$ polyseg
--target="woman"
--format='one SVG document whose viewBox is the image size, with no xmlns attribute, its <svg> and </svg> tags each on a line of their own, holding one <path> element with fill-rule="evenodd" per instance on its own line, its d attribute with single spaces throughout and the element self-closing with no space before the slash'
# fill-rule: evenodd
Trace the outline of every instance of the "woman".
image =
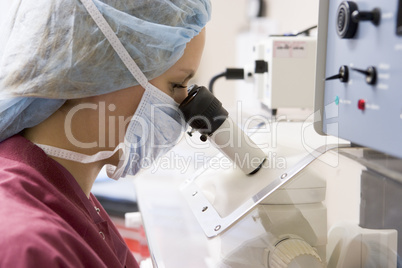
<svg viewBox="0 0 402 268">
<path fill-rule="evenodd" d="M 177 109 L 178 105 L 185 97 L 187 84 L 199 65 L 205 38 L 204 27 L 210 16 L 210 4 L 208 0 L 177 0 L 173 1 L 155 0 L 122 1 L 102 0 L 41 0 L 37 1 L 19 0 L 15 5 L 1 38 L 0 53 L 0 198 L 0 267 L 139 267 L 105 211 L 90 191 L 96 177 L 102 167 L 108 164 L 108 175 L 113 178 L 136 174 L 144 162 L 152 161 L 172 147 L 182 132 L 184 124 Z"/>
</svg>

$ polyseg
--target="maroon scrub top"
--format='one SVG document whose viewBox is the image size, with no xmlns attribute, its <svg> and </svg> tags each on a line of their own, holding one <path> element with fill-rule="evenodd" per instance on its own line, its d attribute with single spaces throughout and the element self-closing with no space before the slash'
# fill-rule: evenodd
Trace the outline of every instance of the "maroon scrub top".
<svg viewBox="0 0 402 268">
<path fill-rule="evenodd" d="M 106 212 L 92 193 L 88 199 L 74 178 L 65 168 L 49 157 L 38 147 L 20 135 L 16 135 L 0 143 L 0 267 L 94 267 L 138 267 L 138 264 Z"/>
</svg>

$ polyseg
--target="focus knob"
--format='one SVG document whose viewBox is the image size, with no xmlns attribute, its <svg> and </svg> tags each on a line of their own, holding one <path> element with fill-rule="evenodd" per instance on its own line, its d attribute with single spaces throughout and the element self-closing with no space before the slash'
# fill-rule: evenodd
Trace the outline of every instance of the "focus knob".
<svg viewBox="0 0 402 268">
<path fill-rule="evenodd" d="M 268 259 L 268 268 L 304 267 L 315 268 L 320 268 L 324 267 L 321 259 L 313 247 L 311 247 L 308 243 L 301 239 L 289 238 L 278 243 L 275 247 L 270 253 Z"/>
</svg>

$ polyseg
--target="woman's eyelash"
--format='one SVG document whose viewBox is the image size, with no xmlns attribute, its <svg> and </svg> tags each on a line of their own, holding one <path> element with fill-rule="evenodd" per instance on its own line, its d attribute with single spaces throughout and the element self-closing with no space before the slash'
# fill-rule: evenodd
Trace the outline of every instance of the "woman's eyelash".
<svg viewBox="0 0 402 268">
<path fill-rule="evenodd" d="M 183 89 L 181 88 L 186 88 L 188 87 L 180 84 L 173 84 L 173 88 L 178 88 Z"/>
</svg>

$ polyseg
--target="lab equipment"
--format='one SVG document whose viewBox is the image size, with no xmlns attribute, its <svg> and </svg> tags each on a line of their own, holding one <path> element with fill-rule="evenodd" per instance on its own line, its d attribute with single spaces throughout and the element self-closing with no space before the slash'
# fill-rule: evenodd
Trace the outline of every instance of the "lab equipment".
<svg viewBox="0 0 402 268">
<path fill-rule="evenodd" d="M 397 100 L 402 99 L 402 93 L 399 89 L 402 79 L 398 74 L 402 67 L 400 60 L 402 53 L 400 36 L 398 36 L 398 19 L 401 13 L 401 4 L 397 1 L 383 1 L 368 0 L 364 1 L 321 1 L 318 40 L 318 44 L 316 88 L 316 128 L 318 132 L 341 137 L 361 146 L 367 146 L 398 157 L 402 157 L 402 143 L 400 139 L 402 132 L 402 106 Z"/>
<path fill-rule="evenodd" d="M 172 235 L 186 236 L 186 248 L 192 261 L 196 259 L 200 267 L 290 267 L 288 266 L 272 266 L 272 261 L 280 259 L 284 265 L 304 263 L 306 267 L 324 267 L 326 260 L 327 228 L 327 183 L 325 174 L 330 170 L 335 174 L 327 160 L 316 158 L 332 148 L 332 144 L 338 140 L 317 135 L 314 131 L 312 125 L 301 122 L 270 122 L 273 124 L 256 129 L 251 136 L 254 142 L 260 146 L 267 155 L 267 161 L 257 173 L 247 177 L 242 170 L 233 166 L 225 166 L 224 155 L 219 154 L 208 160 L 210 164 L 197 169 L 190 169 L 183 174 L 167 175 L 176 179 L 166 181 L 166 172 L 172 173 L 173 171 L 162 170 L 155 173 L 143 173 L 141 179 L 136 184 L 139 194 L 140 208 L 154 207 L 154 214 L 143 210 L 145 227 L 150 233 L 150 247 L 155 253 L 156 262 L 165 261 L 174 266 L 172 262 L 166 260 L 165 243 L 170 239 L 165 235 L 161 236 L 151 231 L 160 228 Z M 177 154 L 190 153 L 187 142 L 181 142 L 174 150 Z M 169 200 L 169 204 L 159 204 L 149 187 L 159 195 L 164 196 L 163 200 Z M 177 190 L 169 191 L 169 187 L 176 188 L 181 181 L 182 196 L 173 198 L 171 194 L 177 195 Z M 178 252 L 169 251 L 168 255 L 175 254 L 181 257 L 179 246 L 173 246 Z M 205 245 L 208 252 L 202 253 L 200 257 L 193 256 L 205 251 Z M 202 259 L 208 257 L 210 261 L 207 265 Z M 167 215 L 164 211 L 167 207 L 172 208 Z M 162 224 L 160 216 L 167 221 Z M 187 257 L 179 261 L 186 263 Z M 277 257 L 291 256 L 287 259 Z M 320 149 L 327 141 L 328 145 Z M 216 165 L 220 160 L 223 165 Z M 159 182 L 163 185 L 159 190 Z"/>
<path fill-rule="evenodd" d="M 333 227 L 329 234 L 328 251 L 330 255 L 328 264 L 332 267 L 357 266 L 382 267 L 396 267 L 401 252 L 401 239 L 398 234 L 402 230 L 401 221 L 401 213 L 395 207 L 401 193 L 401 166 L 402 146 L 400 139 L 402 132 L 401 119 L 402 107 L 398 100 L 402 97 L 399 87 L 401 80 L 397 73 L 401 71 L 402 65 L 399 60 L 401 53 L 401 42 L 398 34 L 401 5 L 400 1 L 383 1 L 369 0 L 357 2 L 353 1 L 320 1 L 317 59 L 316 94 L 315 103 L 315 128 L 319 133 L 337 136 L 349 140 L 358 146 L 366 146 L 379 151 L 364 150 L 362 155 L 353 154 L 352 158 L 357 159 L 369 167 L 361 172 L 361 183 L 360 218 L 355 223 L 345 222 Z M 347 252 L 361 252 L 355 255 Z"/>
<path fill-rule="evenodd" d="M 256 61 L 263 61 L 268 63 L 268 67 L 266 72 L 256 72 L 254 75 L 254 84 L 259 100 L 269 109 L 275 111 L 280 108 L 305 108 L 312 110 L 314 99 L 315 65 L 316 63 L 316 37 L 306 36 L 274 36 L 261 41 L 255 45 L 255 50 L 254 55 Z"/>
<path fill-rule="evenodd" d="M 56 0 L 50 6 L 48 1 L 38 1 L 33 5 L 31 1 L 21 0 L 14 2 L 8 19 L 1 32 L 0 55 L 0 86 L 1 90 L 0 101 L 0 141 L 44 120 L 62 105 L 64 100 L 98 95 L 126 88 L 140 84 L 131 74 L 92 19 L 81 2 Z M 210 18 L 211 8 L 209 0 L 176 1 L 172 2 L 160 1 L 114 1 L 105 0 L 94 2 L 95 6 L 106 19 L 113 33 L 118 36 L 118 42 L 123 44 L 128 52 L 126 56 L 133 58 L 146 77 L 147 81 L 160 75 L 172 66 L 182 55 L 187 43 L 200 32 Z M 39 100 L 27 97 L 44 98 L 48 100 Z M 158 12 L 153 12 L 157 6 Z"/>
<path fill-rule="evenodd" d="M 196 181 L 190 182 L 184 188 L 184 194 L 207 236 L 212 237 L 219 234 L 228 228 L 238 219 L 258 205 L 262 217 L 270 220 L 263 221 L 271 237 L 267 247 L 266 265 L 270 267 L 275 263 L 282 263 L 288 265 L 292 262 L 307 265 L 311 267 L 322 267 L 322 259 L 325 260 L 326 231 L 326 222 L 314 220 L 318 214 L 320 219 L 326 218 L 326 208 L 322 204 L 325 194 L 325 184 L 317 177 L 312 176 L 286 188 L 293 191 L 291 195 L 286 191 L 276 191 L 273 198 L 267 197 L 312 161 L 314 157 L 304 159 L 299 163 L 295 162 L 297 167 L 287 173 L 274 167 L 267 169 L 274 159 L 267 159 L 268 152 L 262 151 L 252 140 L 246 141 L 247 135 L 235 125 L 222 105 L 206 88 L 195 85 L 189 89 L 188 97 L 178 106 L 186 120 L 193 129 L 189 134 L 190 136 L 196 130 L 201 134 L 200 139 L 204 142 L 208 140 L 233 162 L 233 167 L 221 171 L 207 170 L 196 177 Z M 230 184 L 236 188 L 241 188 L 245 193 L 232 195 L 225 190 L 218 192 L 217 189 L 224 189 Z M 303 146 L 298 143 L 298 150 L 295 145 L 292 150 L 297 150 L 303 156 Z M 236 172 L 240 168 L 245 174 L 254 176 L 248 178 Z M 314 197 L 303 194 L 310 191 L 317 191 Z M 281 257 L 285 254 L 293 254 L 287 261 Z M 315 239 L 311 237 L 305 237 L 304 233 L 314 233 Z M 289 220 L 288 228 L 284 227 L 284 221 Z M 311 257 L 306 259 L 300 258 L 303 254 Z M 281 140 L 286 134 L 280 132 Z M 268 138 L 265 134 L 259 138 Z M 257 164 L 250 168 L 250 163 Z M 264 166 L 265 160 L 270 163 Z M 255 196 L 248 196 L 251 192 Z"/>
<path fill-rule="evenodd" d="M 397 254 L 395 254 L 397 247 L 397 231 L 393 229 L 376 230 L 363 228 L 359 226 L 354 222 L 339 222 L 332 227 L 328 233 L 328 252 L 330 252 L 328 267 L 397 267 Z"/>
<path fill-rule="evenodd" d="M 243 80 L 247 83 L 252 83 L 254 88 L 254 92 L 250 92 L 246 95 L 256 95 L 259 102 L 265 110 L 269 110 L 272 115 L 276 115 L 279 108 L 292 108 L 297 113 L 301 110 L 308 110 L 312 111 L 314 100 L 315 66 L 316 62 L 316 37 L 310 36 L 310 32 L 318 26 L 314 26 L 295 34 L 277 35 L 271 35 L 255 43 L 250 51 L 249 56 L 253 61 L 247 60 L 248 64 L 246 64 L 241 68 L 228 68 L 223 72 L 216 75 L 210 80 L 209 89 L 214 93 L 214 84 L 219 78 L 224 77 L 228 80 Z M 246 91 L 251 90 L 244 84 L 238 87 L 240 91 Z M 241 50 L 242 56 L 247 53 Z"/>
<path fill-rule="evenodd" d="M 186 121 L 193 128 L 190 133 L 196 131 L 201 133 L 201 140 L 205 142 L 208 140 L 246 174 L 251 175 L 255 174 L 262 166 L 266 158 L 265 153 L 246 135 L 242 129 L 238 127 L 228 115 L 228 112 L 222 107 L 222 103 L 215 97 L 204 87 L 193 85 L 189 90 L 187 98 L 181 103 L 179 107 Z"/>
</svg>

